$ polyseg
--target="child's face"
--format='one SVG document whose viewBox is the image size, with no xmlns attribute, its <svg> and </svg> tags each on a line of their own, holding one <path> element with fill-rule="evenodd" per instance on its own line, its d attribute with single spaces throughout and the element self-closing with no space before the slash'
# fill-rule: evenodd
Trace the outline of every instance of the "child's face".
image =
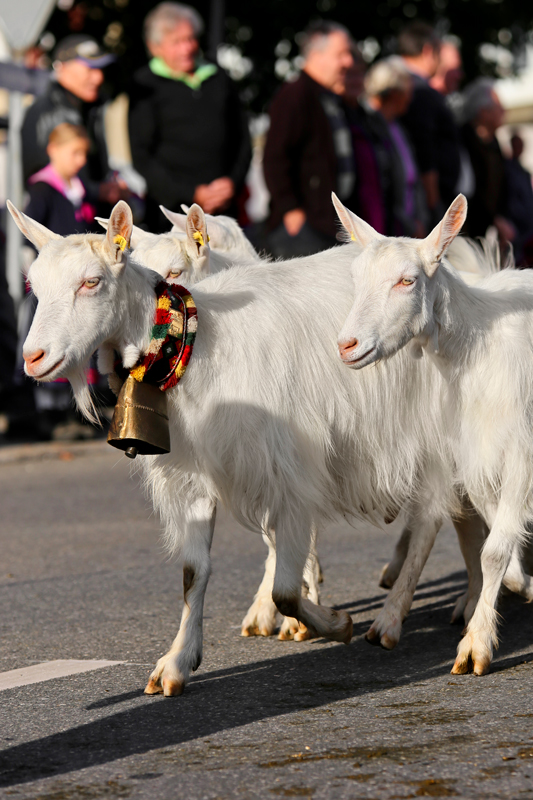
<svg viewBox="0 0 533 800">
<path fill-rule="evenodd" d="M 85 139 L 81 138 L 75 138 L 61 144 L 49 144 L 47 150 L 51 162 L 57 171 L 63 178 L 67 179 L 74 178 L 87 161 L 87 143 Z"/>
</svg>

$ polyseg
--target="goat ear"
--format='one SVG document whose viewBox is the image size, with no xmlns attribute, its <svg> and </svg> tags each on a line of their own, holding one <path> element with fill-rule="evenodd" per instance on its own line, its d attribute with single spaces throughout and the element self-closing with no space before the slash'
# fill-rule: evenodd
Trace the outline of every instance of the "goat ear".
<svg viewBox="0 0 533 800">
<path fill-rule="evenodd" d="M 108 228 L 109 223 L 109 219 L 106 219 L 101 217 L 95 216 L 94 218 L 97 223 L 105 230 L 109 229 Z"/>
<path fill-rule="evenodd" d="M 156 239 L 158 234 L 153 234 L 149 232 L 145 231 L 137 226 L 133 225 L 130 243 L 132 248 L 135 249 L 138 245 L 141 240 L 151 238 Z M 109 220 L 99 217 L 95 217 L 95 221 L 99 223 L 101 227 L 107 230 L 109 225 Z"/>
<path fill-rule="evenodd" d="M 188 209 L 182 214 L 177 213 L 171 211 L 167 209 L 162 205 L 160 205 L 160 209 L 166 218 L 172 223 L 173 227 L 173 231 L 180 231 L 185 232 L 187 224 L 187 217 Z"/>
<path fill-rule="evenodd" d="M 120 264 L 125 264 L 124 251 L 130 247 L 133 226 L 132 213 L 130 208 L 124 201 L 120 200 L 113 209 L 110 217 L 108 223 L 106 239 L 106 245 L 111 257 L 113 263 Z"/>
<path fill-rule="evenodd" d="M 467 200 L 461 193 L 452 203 L 441 221 L 423 241 L 421 246 L 424 257 L 424 270 L 430 278 L 436 271 L 441 259 L 450 245 L 462 229 L 467 215 Z"/>
<path fill-rule="evenodd" d="M 337 213 L 342 224 L 349 235 L 351 240 L 356 242 L 365 247 L 374 241 L 378 241 L 385 238 L 371 227 L 371 226 L 348 209 L 343 205 L 335 193 L 332 193 L 332 200 Z"/>
<path fill-rule="evenodd" d="M 189 249 L 194 251 L 195 260 L 207 256 L 209 250 L 207 228 L 205 214 L 199 205 L 193 204 L 189 210 L 186 219 L 186 224 L 187 242 Z"/>
<path fill-rule="evenodd" d="M 7 200 L 7 207 L 14 221 L 21 232 L 36 248 L 39 251 L 50 241 L 63 238 L 52 232 L 43 225 L 33 220 L 15 207 L 10 200 Z"/>
</svg>

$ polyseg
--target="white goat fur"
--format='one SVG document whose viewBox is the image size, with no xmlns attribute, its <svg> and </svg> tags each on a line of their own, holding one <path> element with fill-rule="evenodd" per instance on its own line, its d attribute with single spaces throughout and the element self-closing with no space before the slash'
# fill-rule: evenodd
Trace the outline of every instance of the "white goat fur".
<svg viewBox="0 0 533 800">
<path fill-rule="evenodd" d="M 402 354 L 357 377 L 335 358 L 335 334 L 348 311 L 351 282 L 348 268 L 359 248 L 349 245 L 310 257 L 264 267 L 234 267 L 203 280 L 193 289 L 200 322 L 193 358 L 180 384 L 169 394 L 172 452 L 166 456 L 145 457 L 139 462 L 156 508 L 164 520 L 168 547 L 180 550 L 184 563 L 185 604 L 180 631 L 169 652 L 157 664 L 146 691 L 178 695 L 202 657 L 201 623 L 216 502 L 221 499 L 242 523 L 258 531 L 265 513 L 276 532 L 277 561 L 272 592 L 281 613 L 295 617 L 314 633 L 345 642 L 351 637 L 351 620 L 346 613 L 318 606 L 300 596 L 303 569 L 309 550 L 312 524 L 342 514 L 383 518 L 414 494 L 409 514 L 415 541 L 401 575 L 371 631 L 387 647 L 396 642 L 419 575 L 433 542 L 445 509 L 453 508 L 447 451 L 432 410 L 438 407 L 441 383 L 438 373 Z M 116 235 L 131 238 L 131 212 L 123 202 L 115 207 L 106 236 L 78 235 L 60 239 L 9 206 L 20 228 L 41 250 L 28 275 L 40 303 L 24 348 L 27 372 L 37 379 L 79 376 L 93 351 L 104 345 L 124 355 L 146 350 L 155 306 L 153 289 L 160 276 L 136 265 L 113 243 Z M 32 353 L 43 352 L 33 368 Z M 73 387 L 77 397 L 82 393 L 78 383 Z"/>
<path fill-rule="evenodd" d="M 344 225 L 366 248 L 351 266 L 357 296 L 339 336 L 340 355 L 348 366 L 361 367 L 394 355 L 406 344 L 425 353 L 428 360 L 446 380 L 447 388 L 442 401 L 446 430 L 456 466 L 456 482 L 466 490 L 474 505 L 491 530 L 482 551 L 483 589 L 460 646 L 453 672 L 483 674 L 489 669 L 493 648 L 497 643 L 496 603 L 502 582 L 533 600 L 533 580 L 522 571 L 519 555 L 533 514 L 533 277 L 529 271 L 503 270 L 470 287 L 442 259 L 449 243 L 459 231 L 466 215 L 466 200 L 459 195 L 435 230 L 423 242 L 385 239 L 337 202 L 337 209 Z"/>
</svg>

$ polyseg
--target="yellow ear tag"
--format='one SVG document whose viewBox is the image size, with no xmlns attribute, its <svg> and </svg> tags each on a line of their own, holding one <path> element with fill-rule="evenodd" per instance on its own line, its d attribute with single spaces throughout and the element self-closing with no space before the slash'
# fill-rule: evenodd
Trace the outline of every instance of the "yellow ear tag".
<svg viewBox="0 0 533 800">
<path fill-rule="evenodd" d="M 200 246 L 204 246 L 205 244 L 203 236 L 201 232 L 199 231 L 195 231 L 193 235 L 193 239 L 199 242 Z M 210 239 L 209 235 L 207 235 L 207 236 L 207 240 L 209 243 Z"/>
<path fill-rule="evenodd" d="M 354 234 L 352 232 L 351 237 L 351 241 L 354 241 L 355 243 L 356 239 L 356 238 Z"/>
<path fill-rule="evenodd" d="M 127 240 L 122 236 L 120 235 L 116 235 L 113 240 L 115 244 L 118 244 L 121 251 L 123 251 L 127 248 L 129 248 L 129 244 Z"/>
</svg>

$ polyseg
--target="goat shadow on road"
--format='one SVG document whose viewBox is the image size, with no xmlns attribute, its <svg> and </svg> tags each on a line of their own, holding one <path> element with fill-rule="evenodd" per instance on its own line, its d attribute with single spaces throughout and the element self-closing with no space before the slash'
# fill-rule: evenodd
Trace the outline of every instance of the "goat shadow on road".
<svg viewBox="0 0 533 800">
<path fill-rule="evenodd" d="M 350 646 L 312 644 L 299 652 L 295 643 L 288 654 L 227 669 L 203 673 L 194 678 L 180 698 L 166 699 L 162 695 L 140 698 L 141 692 L 126 692 L 88 705 L 87 710 L 116 705 L 139 696 L 140 705 L 73 728 L 4 750 L 0 756 L 0 787 L 6 787 L 69 773 L 184 743 L 269 718 L 319 708 L 336 701 L 348 700 L 445 676 L 449 672 L 460 630 L 448 624 L 453 601 L 449 593 L 462 588 L 464 573 L 455 573 L 446 578 L 421 585 L 419 597 L 437 598 L 434 602 L 414 609 L 406 622 L 404 636 L 397 649 L 391 652 L 371 647 L 361 639 L 354 639 Z M 532 643 L 523 615 L 529 612 L 517 598 L 507 598 L 503 603 L 502 643 L 492 672 L 499 672 L 523 662 L 533 661 L 533 650 L 524 653 Z M 347 608 L 358 613 L 372 609 L 379 598 L 373 597 L 344 604 Z M 356 623 L 356 633 L 362 633 L 369 624 L 365 621 Z M 480 681 L 484 678 L 454 677 L 454 681 Z"/>
</svg>

